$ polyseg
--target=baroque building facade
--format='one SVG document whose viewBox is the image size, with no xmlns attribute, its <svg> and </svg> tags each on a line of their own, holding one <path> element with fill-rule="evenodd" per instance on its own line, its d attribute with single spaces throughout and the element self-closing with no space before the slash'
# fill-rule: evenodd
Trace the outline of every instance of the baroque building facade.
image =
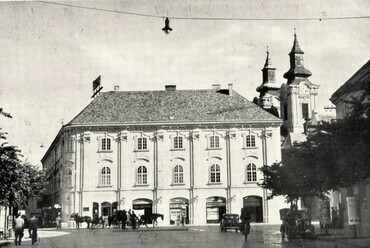
<svg viewBox="0 0 370 248">
<path fill-rule="evenodd" d="M 187 223 L 198 225 L 218 223 L 223 213 L 240 213 L 241 207 L 248 207 L 251 213 L 253 222 L 280 223 L 279 209 L 287 206 L 282 198 L 277 198 L 267 201 L 268 192 L 257 184 L 263 178 L 258 168 L 281 160 L 280 137 L 281 120 L 247 100 L 232 89 L 232 83 L 226 89 L 221 89 L 219 85 L 213 85 L 212 89 L 204 90 L 177 90 L 173 84 L 162 91 L 119 91 L 117 86 L 114 91 L 100 93 L 89 105 L 70 122 L 63 126 L 42 159 L 43 166 L 47 173 L 49 182 L 47 193 L 52 202 L 61 206 L 63 221 L 68 221 L 71 214 L 77 213 L 81 216 L 108 216 L 118 210 L 134 210 L 137 215 L 164 214 L 164 220 L 159 220 L 159 225 L 174 225 L 181 214 Z"/>
<path fill-rule="evenodd" d="M 330 199 L 330 204 L 333 210 L 337 212 L 342 225 L 346 228 L 352 227 L 356 227 L 356 234 L 352 233 L 353 236 L 369 236 L 370 230 L 370 178 L 365 180 L 359 181 L 347 188 L 340 188 L 338 190 L 331 192 Z M 370 82 L 370 59 L 340 87 L 332 94 L 330 101 L 336 106 L 336 115 L 338 120 L 343 119 L 352 113 L 354 103 L 357 102 L 362 103 L 366 103 L 370 102 L 369 90 Z"/>
</svg>

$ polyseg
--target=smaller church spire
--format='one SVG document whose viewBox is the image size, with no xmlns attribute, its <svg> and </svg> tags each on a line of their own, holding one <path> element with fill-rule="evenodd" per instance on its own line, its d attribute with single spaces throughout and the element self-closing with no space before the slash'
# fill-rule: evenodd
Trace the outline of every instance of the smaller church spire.
<svg viewBox="0 0 370 248">
<path fill-rule="evenodd" d="M 278 88 L 279 88 L 275 83 L 275 71 L 276 69 L 272 64 L 270 56 L 269 47 L 267 46 L 266 56 L 266 60 L 264 66 L 262 70 L 262 79 L 263 77 L 262 83 L 256 90 L 261 93 L 264 94 L 264 92 L 266 92 L 270 90 L 274 90 Z"/>
<path fill-rule="evenodd" d="M 303 50 L 300 48 L 297 37 L 296 28 L 294 28 L 294 40 L 292 49 L 290 53 L 290 54 L 295 53 L 297 53 L 304 54 Z"/>
<path fill-rule="evenodd" d="M 269 55 L 269 46 L 267 46 L 267 50 L 266 54 L 267 54 L 266 59 L 265 66 L 264 64 L 264 69 L 274 68 L 272 64 L 271 59 Z"/>
</svg>

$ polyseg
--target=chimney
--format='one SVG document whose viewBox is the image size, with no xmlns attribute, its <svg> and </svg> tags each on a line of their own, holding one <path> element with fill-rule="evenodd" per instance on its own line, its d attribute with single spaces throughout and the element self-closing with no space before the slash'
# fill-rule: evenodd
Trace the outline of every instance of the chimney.
<svg viewBox="0 0 370 248">
<path fill-rule="evenodd" d="M 176 85 L 165 85 L 165 91 L 176 91 Z"/>
<path fill-rule="evenodd" d="M 231 96 L 233 96 L 233 84 L 228 84 L 228 89 L 230 97 Z"/>
<path fill-rule="evenodd" d="M 114 87 L 114 91 L 119 91 L 119 85 L 115 85 Z"/>
<path fill-rule="evenodd" d="M 212 84 L 212 89 L 216 90 L 220 90 L 221 88 L 221 84 Z"/>
</svg>

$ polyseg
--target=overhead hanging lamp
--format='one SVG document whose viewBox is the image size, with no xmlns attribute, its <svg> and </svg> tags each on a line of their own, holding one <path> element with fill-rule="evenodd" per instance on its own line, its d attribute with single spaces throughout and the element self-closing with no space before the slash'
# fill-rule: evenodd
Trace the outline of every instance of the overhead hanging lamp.
<svg viewBox="0 0 370 248">
<path fill-rule="evenodd" d="M 165 26 L 162 30 L 167 34 L 169 34 L 172 30 L 172 28 L 170 26 L 170 21 L 168 17 L 165 19 Z"/>
</svg>

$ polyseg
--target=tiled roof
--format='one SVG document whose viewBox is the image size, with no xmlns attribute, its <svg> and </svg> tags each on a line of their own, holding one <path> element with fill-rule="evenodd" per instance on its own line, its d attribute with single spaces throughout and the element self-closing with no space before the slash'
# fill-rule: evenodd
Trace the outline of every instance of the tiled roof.
<svg viewBox="0 0 370 248">
<path fill-rule="evenodd" d="M 330 99 L 334 104 L 343 96 L 358 91 L 369 89 L 370 81 L 370 60 L 362 66 L 356 73 L 341 86 L 338 90 L 334 92 Z"/>
<path fill-rule="evenodd" d="M 232 95 L 228 95 L 228 90 L 177 90 L 173 91 L 119 91 L 103 92 L 96 98 L 80 113 L 67 125 L 90 124 L 119 123 L 153 123 L 157 122 L 176 123 L 181 122 L 216 121 L 259 121 L 280 122 L 280 119 L 272 115 L 249 101 L 234 91 Z"/>
</svg>

